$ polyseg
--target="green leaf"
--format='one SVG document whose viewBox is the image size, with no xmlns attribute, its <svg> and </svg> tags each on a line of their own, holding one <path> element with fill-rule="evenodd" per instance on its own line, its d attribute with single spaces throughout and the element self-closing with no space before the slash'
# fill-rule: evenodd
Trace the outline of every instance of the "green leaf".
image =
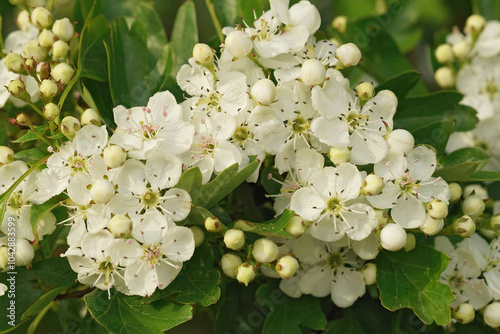
<svg viewBox="0 0 500 334">
<path fill-rule="evenodd" d="M 428 246 L 418 245 L 412 252 L 399 252 L 381 251 L 377 259 L 377 282 L 380 292 L 380 298 L 382 305 L 392 311 L 398 310 L 402 308 L 411 308 L 424 323 L 429 324 L 435 321 L 439 325 L 449 324 L 451 320 L 451 312 L 449 304 L 454 301 L 454 297 L 449 286 L 444 285 L 438 281 L 441 274 L 446 268 L 450 259 L 444 254 Z"/>
<path fill-rule="evenodd" d="M 325 330 L 324 334 L 335 334 L 339 333 L 346 334 L 364 334 L 365 332 L 356 318 L 352 309 L 353 308 L 348 308 L 344 310 L 344 316 L 340 319 L 335 320 L 330 322 Z"/>
<path fill-rule="evenodd" d="M 279 288 L 279 282 L 275 280 L 262 285 L 258 289 L 256 295 L 257 302 L 270 311 L 264 322 L 263 331 L 264 334 L 302 334 L 301 326 L 317 330 L 323 330 L 327 325 L 327 319 L 321 308 L 319 299 L 309 295 L 304 295 L 300 298 L 291 298 L 285 295 Z"/>
<path fill-rule="evenodd" d="M 215 9 L 218 17 L 222 26 L 233 26 L 236 21 L 238 17 L 238 4 L 239 0 L 212 0 Z"/>
<path fill-rule="evenodd" d="M 111 95 L 109 84 L 100 82 L 86 78 L 81 79 L 82 91 L 82 97 L 85 102 L 91 107 L 95 109 L 99 114 L 104 123 L 110 128 L 114 129 L 116 125 L 114 121 L 114 116 L 113 112 L 114 104 Z"/>
<path fill-rule="evenodd" d="M 488 162 L 490 158 L 488 154 L 483 150 L 479 148 L 470 147 L 466 147 L 454 151 L 447 155 L 439 161 L 438 167 L 446 168 L 452 166 L 465 162 L 473 162 L 478 163 L 478 167 L 479 169 L 485 166 Z"/>
<path fill-rule="evenodd" d="M 35 317 L 37 315 L 48 305 L 60 294 L 64 292 L 69 288 L 66 287 L 61 287 L 49 291 L 36 300 L 22 315 L 21 320 L 22 321 Z"/>
<path fill-rule="evenodd" d="M 419 81 L 421 76 L 418 72 L 414 71 L 407 71 L 396 76 L 392 77 L 381 83 L 375 88 L 377 93 L 383 90 L 390 90 L 400 99 L 405 97 L 408 93 Z"/>
<path fill-rule="evenodd" d="M 496 181 L 500 181 L 500 173 L 489 171 L 478 171 L 471 175 L 470 178 L 466 181 L 471 182 L 477 182 Z"/>
<path fill-rule="evenodd" d="M 198 31 L 195 5 L 193 1 L 186 1 L 180 7 L 177 12 L 172 31 L 171 40 L 174 53 L 173 64 L 173 70 L 175 74 L 183 63 L 184 65 L 190 57 L 194 46 L 198 41 Z"/>
<path fill-rule="evenodd" d="M 184 304 L 192 304 L 196 303 L 202 306 L 208 306 L 217 303 L 221 292 L 219 286 L 220 274 L 218 270 L 213 269 L 214 265 L 214 257 L 212 247 L 206 243 L 199 246 L 196 250 L 193 256 L 189 261 L 184 263 L 182 270 L 172 283 L 167 286 L 164 290 L 159 290 L 151 296 L 150 300 L 155 301 L 178 292 L 177 301 Z"/>
<path fill-rule="evenodd" d="M 211 212 L 204 208 L 199 206 L 197 207 L 193 207 L 190 212 L 188 216 L 182 221 L 181 222 L 177 222 L 178 225 L 204 225 L 204 222 L 206 218 L 213 217 L 215 216 Z"/>
<path fill-rule="evenodd" d="M 193 206 L 200 206 L 209 209 L 232 191 L 239 185 L 245 181 L 259 166 L 259 162 L 253 161 L 239 172 L 238 171 L 238 164 L 235 164 L 222 171 L 216 178 L 204 185 L 202 185 L 202 176 L 199 168 L 193 168 L 188 170 L 183 173 L 176 187 L 186 190 L 191 195 Z"/>
<path fill-rule="evenodd" d="M 500 2 L 496 0 L 472 0 L 473 7 L 474 11 L 474 13 L 479 14 L 486 18 L 488 20 L 500 20 Z"/>
<path fill-rule="evenodd" d="M 250 232 L 265 236 L 271 236 L 278 237 L 291 238 L 291 235 L 284 230 L 290 220 L 294 217 L 294 212 L 285 208 L 285 211 L 279 216 L 269 221 L 262 223 L 253 223 L 241 220 L 237 221 L 234 226 L 246 232 Z"/>
<path fill-rule="evenodd" d="M 479 163 L 473 162 L 464 162 L 451 167 L 443 168 L 435 171 L 433 175 L 435 177 L 442 177 L 445 181 L 450 182 L 464 182 L 469 180 L 478 168 Z"/>
<path fill-rule="evenodd" d="M 78 68 L 79 76 L 89 78 L 97 81 L 104 82 L 108 82 L 108 73 L 106 53 L 104 42 L 109 39 L 110 30 L 109 25 L 104 15 L 100 15 L 92 19 L 93 11 L 91 11 L 87 19 L 81 34 L 80 41 L 78 61 Z"/>
<path fill-rule="evenodd" d="M 438 156 L 443 155 L 445 152 L 446 145 L 450 136 L 453 131 L 454 127 L 454 120 L 450 118 L 446 118 L 446 119 L 434 122 L 417 129 L 415 129 L 411 132 L 415 139 L 415 144 L 423 144 L 430 145 L 436 149 Z"/>
<path fill-rule="evenodd" d="M 39 140 L 39 137 L 33 131 L 29 129 L 24 135 L 17 139 L 11 142 L 16 143 L 22 143 L 31 141 L 35 140 Z M 34 126 L 35 130 L 40 134 L 42 135 L 47 131 L 48 127 L 47 125 L 42 125 L 38 126 Z"/>
<path fill-rule="evenodd" d="M 108 331 L 114 333 L 126 333 L 163 334 L 163 332 L 189 320 L 192 318 L 192 306 L 171 304 L 165 301 L 158 301 L 146 304 L 142 303 L 142 298 L 138 296 L 126 296 L 112 289 L 110 299 L 108 299 L 108 291 L 96 289 L 91 293 L 84 296 L 84 300 L 90 313 L 95 320 Z"/>
<path fill-rule="evenodd" d="M 15 153 L 15 159 L 17 160 L 21 160 L 25 162 L 29 165 L 32 165 L 40 160 L 45 157 L 46 153 L 35 147 L 19 151 Z"/>
</svg>

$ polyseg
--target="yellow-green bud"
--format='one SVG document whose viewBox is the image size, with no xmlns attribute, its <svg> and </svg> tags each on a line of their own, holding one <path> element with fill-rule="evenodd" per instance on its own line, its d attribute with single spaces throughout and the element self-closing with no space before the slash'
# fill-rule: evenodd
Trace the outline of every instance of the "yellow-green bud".
<svg viewBox="0 0 500 334">
<path fill-rule="evenodd" d="M 236 271 L 238 267 L 242 265 L 243 261 L 240 257 L 234 254 L 224 254 L 221 259 L 221 267 L 225 275 L 232 278 L 236 278 Z"/>
<path fill-rule="evenodd" d="M 482 16 L 477 14 L 473 14 L 467 18 L 465 26 L 465 29 L 470 33 L 477 36 L 484 28 L 486 23 L 486 19 Z"/>
<path fill-rule="evenodd" d="M 337 166 L 341 164 L 341 163 L 348 162 L 350 159 L 351 155 L 351 151 L 346 147 L 331 147 L 330 152 L 329 151 L 328 156 L 333 163 Z"/>
<path fill-rule="evenodd" d="M 450 190 L 450 202 L 457 202 L 460 198 L 462 194 L 462 190 L 461 186 L 457 183 L 449 183 L 448 186 Z"/>
<path fill-rule="evenodd" d="M 256 240 L 253 246 L 252 253 L 253 257 L 260 263 L 269 263 L 274 261 L 277 257 L 279 253 L 279 248 L 274 242 L 269 239 L 265 238 L 261 238 Z"/>
<path fill-rule="evenodd" d="M 32 24 L 36 26 L 38 29 L 42 30 L 42 29 L 50 27 L 52 24 L 52 18 L 51 14 L 49 10 L 43 7 L 36 7 L 31 13 L 31 20 Z"/>
<path fill-rule="evenodd" d="M 299 267 L 299 263 L 295 257 L 291 255 L 285 255 L 277 261 L 276 266 L 276 270 L 279 275 L 284 279 L 288 279 L 295 275 L 295 274 Z"/>
<path fill-rule="evenodd" d="M 336 57 L 341 63 L 347 67 L 354 66 L 358 64 L 361 59 L 361 53 L 359 49 L 355 44 L 351 43 L 347 43 L 340 46 L 336 51 Z"/>
<path fill-rule="evenodd" d="M 14 155 L 15 155 L 14 151 L 10 148 L 6 146 L 0 146 L 0 166 L 6 165 L 11 163 L 15 160 Z"/>
<path fill-rule="evenodd" d="M 464 200 L 461 205 L 463 213 L 474 218 L 479 216 L 484 212 L 485 208 L 485 204 L 483 200 L 479 196 L 475 195 L 471 195 L 464 199 Z"/>
<path fill-rule="evenodd" d="M 132 230 L 133 226 L 132 222 L 130 218 L 124 215 L 116 215 L 109 221 L 108 226 L 110 231 L 114 236 L 118 238 L 122 238 L 128 235 L 129 235 Z"/>
<path fill-rule="evenodd" d="M 365 194 L 370 195 L 376 195 L 380 194 L 385 186 L 385 184 L 383 180 L 380 176 L 373 174 L 369 174 L 364 180 L 361 188 L 364 192 Z"/>
<path fill-rule="evenodd" d="M 244 232 L 238 229 L 231 229 L 227 231 L 226 231 L 224 235 L 224 242 L 227 248 L 234 250 L 238 250 L 242 248 L 245 242 L 245 236 Z"/>
<path fill-rule="evenodd" d="M 243 264 L 239 266 L 236 270 L 236 279 L 241 283 L 245 284 L 247 287 L 249 283 L 254 280 L 256 274 L 254 269 L 253 266 L 248 263 L 243 263 Z"/>
<path fill-rule="evenodd" d="M 25 65 L 24 63 L 25 69 L 31 76 L 35 76 L 36 74 L 37 65 L 36 61 L 32 58 L 29 58 L 25 60 Z"/>
<path fill-rule="evenodd" d="M 460 218 L 454 221 L 452 225 L 453 230 L 454 234 L 458 235 L 464 238 L 466 238 L 470 236 L 474 233 L 476 229 L 476 225 L 472 218 L 466 215 L 465 215 Z"/>
<path fill-rule="evenodd" d="M 206 218 L 204 223 L 205 225 L 206 230 L 209 232 L 217 232 L 221 230 L 222 225 L 220 221 L 217 217 L 208 217 L 210 218 Z"/>
<path fill-rule="evenodd" d="M 332 26 L 341 33 L 345 33 L 348 19 L 347 18 L 346 16 L 337 16 L 332 22 Z"/>
<path fill-rule="evenodd" d="M 376 279 L 377 269 L 375 264 L 371 263 L 366 263 L 362 269 L 361 270 L 366 285 L 371 285 L 376 283 Z"/>
<path fill-rule="evenodd" d="M 195 243 L 195 247 L 199 247 L 203 243 L 205 239 L 205 235 L 203 231 L 200 227 L 196 226 L 191 226 L 189 227 L 193 234 Z"/>
<path fill-rule="evenodd" d="M 459 305 L 453 310 L 453 312 L 452 317 L 457 321 L 463 324 L 465 324 L 469 323 L 473 321 L 475 317 L 475 310 L 471 304 L 467 303 L 463 303 Z"/>
<path fill-rule="evenodd" d="M 70 140 L 72 140 L 76 134 L 76 133 L 81 127 L 79 120 L 77 118 L 70 116 L 66 116 L 61 122 L 60 126 L 61 128 L 61 132 Z"/>
<path fill-rule="evenodd" d="M 49 79 L 45 79 L 40 83 L 39 88 L 39 92 L 40 96 L 43 101 L 51 101 L 58 93 L 58 88 L 57 84 L 53 81 Z"/>
<path fill-rule="evenodd" d="M 6 247 L 0 247 L 0 270 L 7 268 L 8 262 L 8 256 L 9 258 L 8 252 L 8 248 Z"/>
<path fill-rule="evenodd" d="M 383 227 L 380 233 L 381 244 L 384 249 L 391 251 L 397 251 L 404 247 L 406 243 L 407 237 L 405 230 L 399 225 L 394 223 L 390 223 Z"/>
<path fill-rule="evenodd" d="M 20 99 L 25 102 L 29 102 L 31 100 L 29 95 L 26 90 L 25 84 L 20 80 L 12 80 L 9 84 L 7 88 L 9 92 L 12 96 Z"/>
<path fill-rule="evenodd" d="M 30 41 L 26 44 L 25 45 L 23 49 L 24 56 L 28 59 L 34 58 L 33 59 L 38 62 L 42 61 L 47 57 L 48 53 L 47 49 L 42 47 L 38 44 L 38 40 L 35 39 Z"/>
<path fill-rule="evenodd" d="M 408 252 L 414 249 L 416 245 L 416 239 L 414 234 L 412 233 L 407 233 L 406 244 L 405 242 L 404 249 L 407 253 Z"/>
<path fill-rule="evenodd" d="M 39 34 L 38 40 L 38 44 L 42 47 L 47 48 L 49 48 L 54 44 L 55 40 L 55 36 L 53 32 L 49 30 L 45 29 Z"/>
<path fill-rule="evenodd" d="M 307 227 L 306 223 L 300 216 L 296 215 L 287 223 L 287 226 L 285 227 L 285 231 L 291 235 L 294 236 L 298 236 L 302 235 L 305 231 Z"/>
<path fill-rule="evenodd" d="M 455 82 L 455 74 L 453 70 L 449 67 L 442 67 L 437 70 L 436 71 L 434 76 L 437 83 L 441 88 L 450 88 L 454 86 Z"/>
<path fill-rule="evenodd" d="M 18 115 L 17 114 L 16 120 L 17 124 L 18 124 L 22 126 L 30 126 L 32 123 L 32 121 L 30 117 L 23 112 Z"/>
<path fill-rule="evenodd" d="M 89 124 L 93 124 L 97 126 L 101 126 L 101 119 L 99 115 L 95 109 L 89 108 L 84 111 L 85 112 L 81 115 L 81 119 L 80 119 L 82 126 L 88 125 Z"/>
<path fill-rule="evenodd" d="M 443 229 L 444 225 L 444 220 L 442 219 L 436 219 L 427 214 L 424 222 L 420 228 L 425 234 L 430 235 L 434 235 L 438 233 Z"/>
<path fill-rule="evenodd" d="M 470 54 L 471 48 L 471 44 L 465 39 L 458 42 L 452 46 L 452 50 L 454 55 L 456 59 L 462 62 L 468 59 Z"/>
<path fill-rule="evenodd" d="M 60 81 L 63 85 L 67 85 L 71 80 L 73 77 L 75 73 L 75 71 L 72 66 L 66 63 L 61 63 L 56 65 L 56 66 L 52 68 L 51 74 L 54 81 Z"/>
<path fill-rule="evenodd" d="M 40 80 L 42 80 L 49 79 L 50 77 L 51 69 L 50 64 L 49 62 L 45 62 L 41 64 L 40 71 L 39 76 L 40 74 Z"/>
<path fill-rule="evenodd" d="M 69 46 L 66 41 L 61 40 L 57 40 L 59 41 L 54 42 L 52 46 L 52 54 L 55 59 L 59 59 L 64 58 L 67 56 L 69 50 Z"/>
<path fill-rule="evenodd" d="M 60 114 L 60 109 L 57 104 L 52 103 L 48 103 L 42 108 L 44 116 L 47 120 L 52 121 L 58 118 Z"/>
<path fill-rule="evenodd" d="M 465 186 L 462 194 L 464 198 L 465 198 L 471 195 L 475 195 L 479 197 L 484 200 L 489 198 L 487 190 L 481 185 L 479 184 L 470 184 L 466 186 Z"/>
<path fill-rule="evenodd" d="M 432 201 L 427 205 L 427 211 L 432 218 L 439 219 L 445 219 L 448 214 L 448 205 L 444 202 L 438 199 L 436 199 Z"/>
<path fill-rule="evenodd" d="M 359 84 L 358 84 L 355 89 L 360 102 L 364 103 L 370 99 L 375 96 L 375 88 L 372 83 L 367 82 L 363 82 Z"/>
<path fill-rule="evenodd" d="M 114 145 L 106 147 L 103 151 L 103 155 L 104 161 L 107 167 L 112 168 L 116 168 L 122 166 L 126 159 L 127 155 L 125 151 L 122 147 L 115 145 Z"/>
<path fill-rule="evenodd" d="M 213 63 L 214 53 L 211 47 L 206 44 L 202 43 L 199 43 L 194 46 L 193 51 L 193 58 L 195 62 L 201 65 L 205 66 L 210 64 Z"/>
<path fill-rule="evenodd" d="M 10 53 L 6 56 L 5 61 L 5 63 L 8 70 L 15 73 L 21 74 L 25 74 L 24 62 L 24 58 L 20 55 L 16 53 Z"/>
<path fill-rule="evenodd" d="M 453 53 L 452 48 L 449 44 L 442 44 L 437 47 L 435 51 L 435 56 L 437 61 L 441 64 L 448 64 L 453 62 L 454 61 L 454 57 Z"/>
<path fill-rule="evenodd" d="M 246 33 L 242 31 L 236 30 L 229 33 L 226 37 L 224 44 L 225 49 L 234 57 L 238 58 L 242 58 L 247 56 L 251 51 L 253 47 L 253 43 L 250 36 Z"/>
<path fill-rule="evenodd" d="M 500 214 L 496 214 L 492 216 L 490 221 L 490 225 L 493 230 L 497 232 L 500 232 Z"/>
<path fill-rule="evenodd" d="M 388 223 L 389 219 L 388 215 L 386 212 L 386 211 L 379 209 L 374 209 L 375 213 L 375 217 L 377 218 L 378 222 L 378 227 L 381 228 L 385 226 Z"/>
<path fill-rule="evenodd" d="M 73 37 L 74 33 L 74 27 L 72 23 L 70 22 L 68 18 L 65 18 L 55 21 L 52 29 L 57 38 L 60 40 L 67 42 Z"/>
<path fill-rule="evenodd" d="M 494 302 L 488 305 L 487 305 L 485 309 L 484 310 L 483 316 L 485 323 L 489 326 L 493 328 L 497 328 L 500 327 L 500 302 Z"/>
</svg>

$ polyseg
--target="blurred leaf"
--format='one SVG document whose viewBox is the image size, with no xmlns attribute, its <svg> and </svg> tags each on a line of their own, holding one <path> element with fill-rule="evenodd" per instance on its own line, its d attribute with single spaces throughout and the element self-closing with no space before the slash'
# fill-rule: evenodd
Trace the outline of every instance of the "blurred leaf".
<svg viewBox="0 0 500 334">
<path fill-rule="evenodd" d="M 500 1 L 496 0 L 472 0 L 473 7 L 474 13 L 479 14 L 486 18 L 486 20 L 500 20 Z"/>
<path fill-rule="evenodd" d="M 22 321 L 35 317 L 60 294 L 66 291 L 69 287 L 62 287 L 56 288 L 51 290 L 43 295 L 34 302 L 22 315 L 21 320 Z"/>
<path fill-rule="evenodd" d="M 82 98 L 90 107 L 95 109 L 99 114 L 102 120 L 107 127 L 113 129 L 117 126 L 115 125 L 113 112 L 114 104 L 111 96 L 110 87 L 108 83 L 104 83 L 89 79 L 85 78 L 81 79 L 82 91 Z"/>
<path fill-rule="evenodd" d="M 220 22 L 223 27 L 228 26 L 234 26 L 235 23 L 238 17 L 238 10 L 239 8 L 238 3 L 243 1 L 233 0 L 212 0 L 215 9 Z"/>
<path fill-rule="evenodd" d="M 25 162 L 30 166 L 37 162 L 41 159 L 45 157 L 46 154 L 44 152 L 37 148 L 30 148 L 28 149 L 23 150 L 16 152 L 15 153 L 15 159 L 17 160 L 21 160 Z"/>
<path fill-rule="evenodd" d="M 446 118 L 446 119 L 439 121 L 434 122 L 417 129 L 415 129 L 411 132 L 415 139 L 415 144 L 425 144 L 430 145 L 436 149 L 438 156 L 443 155 L 445 152 L 446 145 L 450 136 L 453 131 L 454 127 L 454 120 L 450 118 Z"/>
<path fill-rule="evenodd" d="M 149 67 L 152 68 L 156 65 L 156 60 L 161 58 L 168 41 L 165 30 L 157 11 L 153 6 L 153 2 L 139 2 L 136 6 L 133 15 L 140 19 L 144 23 L 147 34 L 147 48 L 152 57 L 150 57 L 150 61 Z"/>
<path fill-rule="evenodd" d="M 447 155 L 438 162 L 438 168 L 447 168 L 465 162 L 474 162 L 478 164 L 478 170 L 485 166 L 488 162 L 490 158 L 488 154 L 483 150 L 479 148 L 471 147 L 466 147 L 454 151 Z"/>
<path fill-rule="evenodd" d="M 108 73 L 106 53 L 104 42 L 109 40 L 110 29 L 107 21 L 103 14 L 96 17 L 92 17 L 93 13 L 90 12 L 80 37 L 80 41 L 78 63 L 78 72 L 76 76 L 88 78 L 102 82 L 108 82 Z"/>
<path fill-rule="evenodd" d="M 171 39 L 172 43 L 172 49 L 174 50 L 173 63 L 173 73 L 177 73 L 181 65 L 187 63 L 187 61 L 191 56 L 193 48 L 198 41 L 198 31 L 195 6 L 194 1 L 186 1 L 178 10 L 174 23 Z"/>
<path fill-rule="evenodd" d="M 449 324 L 451 320 L 451 312 L 449 304 L 454 301 L 454 297 L 449 286 L 444 285 L 438 281 L 441 274 L 446 268 L 450 260 L 446 255 L 428 246 L 419 245 L 410 252 L 399 252 L 381 251 L 377 259 L 377 284 L 380 290 L 380 298 L 382 305 L 392 311 L 398 310 L 402 308 L 411 308 L 424 323 L 429 324 L 435 322 L 439 325 Z"/>
<path fill-rule="evenodd" d="M 278 287 L 279 281 L 274 280 L 270 282 L 260 285 L 256 294 L 256 301 L 270 311 L 264 321 L 263 334 L 302 334 L 301 326 L 317 330 L 323 330 L 327 325 L 327 319 L 320 306 L 320 299 L 309 295 L 304 295 L 299 298 L 292 298 L 285 295 Z"/>
<path fill-rule="evenodd" d="M 407 71 L 396 76 L 392 77 L 381 83 L 375 88 L 377 93 L 383 90 L 390 90 L 400 99 L 404 98 L 408 93 L 419 81 L 421 76 L 418 72 L 414 71 Z"/>
<path fill-rule="evenodd" d="M 329 322 L 324 334 L 335 334 L 339 333 L 346 334 L 364 334 L 365 332 L 356 318 L 352 309 L 353 308 L 348 308 L 344 310 L 344 315 L 342 318 Z"/>
<path fill-rule="evenodd" d="M 464 182 L 469 180 L 471 176 L 475 173 L 478 168 L 479 163 L 475 162 L 464 162 L 453 166 L 436 170 L 433 176 L 438 177 L 442 177 L 445 181 L 450 182 Z"/>
<path fill-rule="evenodd" d="M 500 173 L 498 173 L 490 171 L 478 171 L 471 175 L 470 178 L 466 181 L 473 182 L 479 182 L 496 181 L 500 181 Z"/>
<path fill-rule="evenodd" d="M 78 328 L 78 332 L 76 333 L 82 333 L 82 334 L 86 333 L 99 334 L 105 334 L 107 333 L 105 329 L 94 319 L 92 317 L 90 313 L 87 313 L 87 314 L 83 320 L 80 324 Z"/>
<path fill-rule="evenodd" d="M 239 6 L 238 11 L 238 16 L 242 18 L 249 26 L 252 26 L 255 19 L 254 14 L 254 10 L 258 18 L 262 13 L 262 9 L 268 10 L 270 7 L 269 1 L 265 0 L 255 0 L 251 1 L 247 0 L 239 0 L 238 3 Z"/>
<path fill-rule="evenodd" d="M 239 220 L 235 223 L 234 227 L 238 228 L 246 232 L 250 232 L 265 236 L 291 238 L 291 235 L 284 230 L 290 220 L 294 217 L 294 212 L 290 210 L 285 209 L 283 213 L 277 217 L 269 221 L 262 223 L 255 223 Z"/>
<path fill-rule="evenodd" d="M 141 296 L 127 296 L 115 291 L 115 289 L 110 290 L 111 296 L 108 300 L 108 291 L 96 289 L 91 293 L 85 295 L 84 299 L 85 303 L 93 318 L 108 331 L 114 333 L 126 333 L 163 334 L 163 332 L 189 320 L 192 318 L 192 306 L 171 304 L 165 301 L 157 301 L 143 305 Z"/>
<path fill-rule="evenodd" d="M 16 143 L 22 143 L 31 141 L 35 140 L 39 140 L 39 137 L 31 130 L 27 130 L 26 134 L 25 134 L 19 138 L 11 142 Z M 35 130 L 40 134 L 42 135 L 47 131 L 48 127 L 48 125 L 42 125 L 38 126 L 34 126 Z"/>
</svg>

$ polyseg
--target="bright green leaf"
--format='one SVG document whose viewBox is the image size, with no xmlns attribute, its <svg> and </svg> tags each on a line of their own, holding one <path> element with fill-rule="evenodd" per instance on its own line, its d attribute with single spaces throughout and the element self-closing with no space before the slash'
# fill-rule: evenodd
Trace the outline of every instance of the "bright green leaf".
<svg viewBox="0 0 500 334">
<path fill-rule="evenodd" d="M 175 74 L 183 63 L 184 65 L 190 57 L 194 46 L 198 41 L 198 31 L 195 5 L 193 1 L 185 1 L 178 10 L 174 23 L 171 39 L 174 55 L 173 70 Z"/>
<path fill-rule="evenodd" d="M 488 162 L 490 158 L 488 154 L 483 150 L 479 148 L 470 147 L 466 147 L 454 151 L 447 155 L 439 161 L 438 168 L 441 167 L 445 168 L 457 165 L 457 164 L 465 162 L 474 162 L 478 163 L 478 170 L 485 166 Z"/>
<path fill-rule="evenodd" d="M 473 8 L 475 13 L 481 15 L 487 19 L 488 20 L 500 20 L 500 2 L 497 0 L 472 0 Z"/>
<path fill-rule="evenodd" d="M 41 139 L 31 130 L 27 130 L 26 134 L 25 134 L 19 138 L 11 142 L 16 143 L 22 143 Z M 34 126 L 35 130 L 40 134 L 42 135 L 47 131 L 48 127 L 47 125 L 42 125 L 38 126 Z"/>
<path fill-rule="evenodd" d="M 450 182 L 464 182 L 469 180 L 470 178 L 476 171 L 478 169 L 479 163 L 473 162 L 465 162 L 457 164 L 451 167 L 443 168 L 435 171 L 433 175 L 435 177 L 442 177 L 445 181 Z"/>
<path fill-rule="evenodd" d="M 500 173 L 489 171 L 478 171 L 471 175 L 470 178 L 466 181 L 473 182 L 479 182 L 496 181 L 500 181 Z"/>
<path fill-rule="evenodd" d="M 110 299 L 108 299 L 108 291 L 96 289 L 92 293 L 85 295 L 84 300 L 88 309 L 96 321 L 111 333 L 131 333 L 154 334 L 161 334 L 165 331 L 189 320 L 192 318 L 192 306 L 171 304 L 165 301 L 158 301 L 146 304 L 142 303 L 142 298 L 138 296 L 126 296 L 112 289 Z"/>
<path fill-rule="evenodd" d="M 291 235 L 287 233 L 284 229 L 287 225 L 290 220 L 294 216 L 294 212 L 286 209 L 281 215 L 267 222 L 261 223 L 254 223 L 240 220 L 235 223 L 234 227 L 238 228 L 246 232 L 250 232 L 265 236 L 271 236 L 278 237 L 291 238 Z"/>
<path fill-rule="evenodd" d="M 446 145 L 452 132 L 454 128 L 454 120 L 450 118 L 446 118 L 446 119 L 434 122 L 417 129 L 415 129 L 411 132 L 415 139 L 415 144 L 425 144 L 430 145 L 436 149 L 438 156 L 443 155 L 445 152 Z"/>
<path fill-rule="evenodd" d="M 45 157 L 46 153 L 35 147 L 15 152 L 15 159 L 17 160 L 21 160 L 25 162 L 29 165 L 32 165 L 40 160 Z"/>
<path fill-rule="evenodd" d="M 396 76 L 392 77 L 381 83 L 375 88 L 377 93 L 383 90 L 391 90 L 399 99 L 404 98 L 413 87 L 419 82 L 420 78 L 420 74 L 415 71 L 407 71 Z"/>
<path fill-rule="evenodd" d="M 222 26 L 233 26 L 236 21 L 238 17 L 238 4 L 239 0 L 212 0 L 213 4 Z"/>
<path fill-rule="evenodd" d="M 39 298 L 22 314 L 21 321 L 23 321 L 34 317 L 37 315 L 59 295 L 66 291 L 69 288 L 65 287 L 61 287 L 49 291 Z"/>
<path fill-rule="evenodd" d="M 380 292 L 380 299 L 383 306 L 393 311 L 403 308 L 411 308 L 422 321 L 430 325 L 434 321 L 439 325 L 449 324 L 451 320 L 451 312 L 449 304 L 454 301 L 454 297 L 449 286 L 444 285 L 438 281 L 441 274 L 446 268 L 450 259 L 444 254 L 428 246 L 418 245 L 412 252 L 399 252 L 381 251 L 377 259 L 377 282 Z"/>
</svg>

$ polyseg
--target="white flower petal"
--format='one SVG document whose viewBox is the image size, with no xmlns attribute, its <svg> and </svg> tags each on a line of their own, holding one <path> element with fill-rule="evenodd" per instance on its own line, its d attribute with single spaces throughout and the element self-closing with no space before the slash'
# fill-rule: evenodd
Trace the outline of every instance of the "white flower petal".
<svg viewBox="0 0 500 334">
<path fill-rule="evenodd" d="M 317 219 L 320 215 L 322 211 L 326 206 L 324 199 L 313 189 L 309 187 L 305 187 L 298 190 L 293 194 L 290 205 L 290 209 L 294 211 L 304 219 L 311 221 Z"/>
<path fill-rule="evenodd" d="M 425 209 L 423 205 L 419 200 L 414 197 L 410 195 L 405 194 L 398 199 L 395 206 L 391 209 L 391 215 L 395 222 L 404 228 L 417 228 L 421 226 L 424 222 L 426 218 L 426 214 Z"/>
<path fill-rule="evenodd" d="M 364 279 L 361 273 L 353 269 L 348 269 L 344 267 L 338 268 L 338 270 L 333 279 L 331 286 L 331 298 L 335 305 L 342 308 L 346 308 L 352 306 L 359 297 L 363 296 L 366 290 Z"/>
</svg>

